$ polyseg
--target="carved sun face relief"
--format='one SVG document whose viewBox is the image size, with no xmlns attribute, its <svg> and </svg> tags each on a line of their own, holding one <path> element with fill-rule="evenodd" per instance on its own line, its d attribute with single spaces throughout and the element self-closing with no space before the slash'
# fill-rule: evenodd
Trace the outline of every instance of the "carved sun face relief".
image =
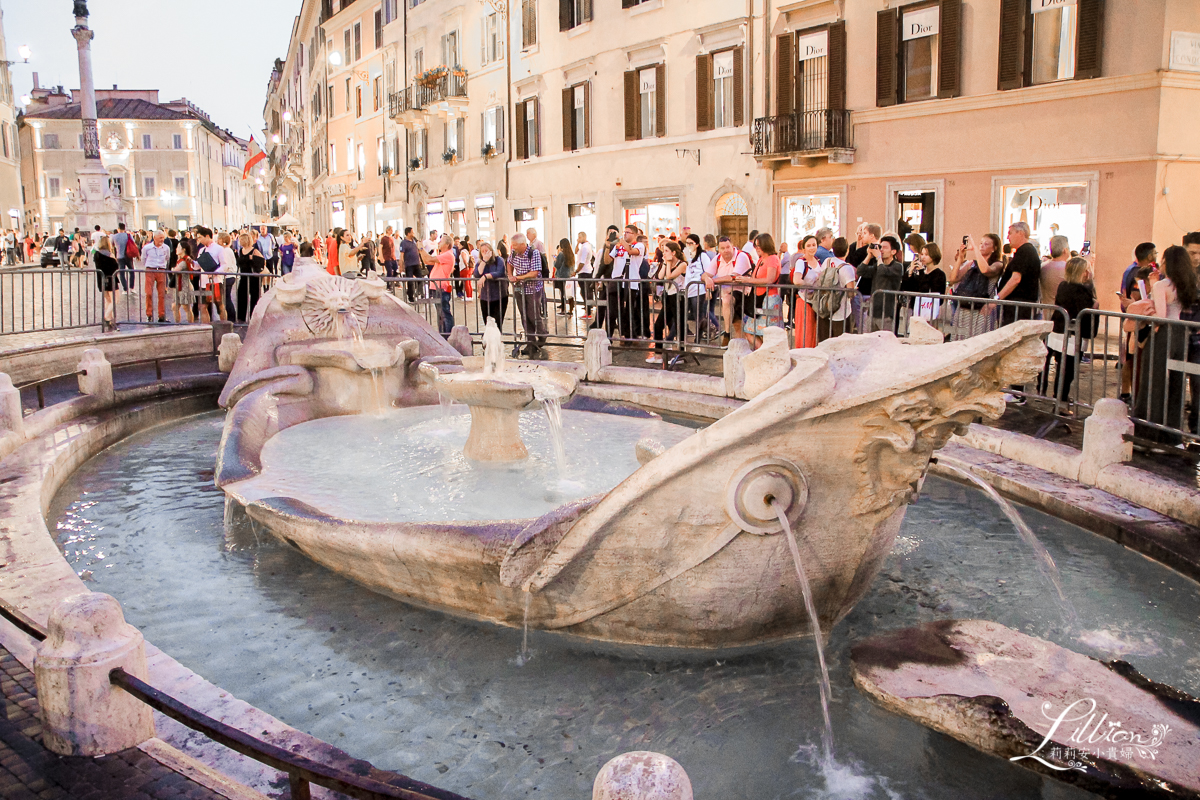
<svg viewBox="0 0 1200 800">
<path fill-rule="evenodd" d="M 356 326 L 359 331 L 364 330 L 367 322 L 370 301 L 362 285 L 357 281 L 337 276 L 329 276 L 310 281 L 307 285 L 307 293 L 301 305 L 302 318 L 309 329 L 314 335 L 340 337 L 351 333 L 347 326 Z"/>
</svg>

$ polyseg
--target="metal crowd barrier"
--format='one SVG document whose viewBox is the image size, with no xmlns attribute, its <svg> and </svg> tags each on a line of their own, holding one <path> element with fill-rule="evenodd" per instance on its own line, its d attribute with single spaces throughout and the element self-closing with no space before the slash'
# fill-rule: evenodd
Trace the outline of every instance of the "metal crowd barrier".
<svg viewBox="0 0 1200 800">
<path fill-rule="evenodd" d="M 23 333 L 73 329 L 100 325 L 102 318 L 101 301 L 95 269 L 21 269 L 0 272 L 0 334 Z"/>
<path fill-rule="evenodd" d="M 1090 411 L 1101 398 L 1118 398 L 1124 400 L 1130 408 L 1132 418 L 1139 429 L 1136 437 L 1160 443 L 1200 442 L 1200 324 L 1124 313 L 1086 309 L 1075 322 L 1065 357 L 1068 367 L 1080 370 L 1071 398 L 1079 408 Z"/>
<path fill-rule="evenodd" d="M 230 321 L 237 325 L 247 325 L 254 306 L 279 276 L 265 271 L 258 273 L 239 273 L 171 272 L 166 270 L 120 269 L 110 278 L 115 291 L 107 292 L 102 300 L 106 314 L 111 304 L 115 324 L 159 325 L 192 322 Z M 184 280 L 190 285 L 190 290 L 183 287 Z"/>
</svg>

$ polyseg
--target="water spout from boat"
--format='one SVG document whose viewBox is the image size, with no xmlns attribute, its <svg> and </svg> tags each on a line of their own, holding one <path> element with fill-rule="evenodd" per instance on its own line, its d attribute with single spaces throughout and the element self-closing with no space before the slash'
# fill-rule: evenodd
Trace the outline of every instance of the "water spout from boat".
<svg viewBox="0 0 1200 800">
<path fill-rule="evenodd" d="M 1078 615 L 1073 605 L 1065 594 L 1060 573 L 1052 557 L 1010 502 L 1004 498 L 989 484 L 971 472 L 944 461 L 937 461 L 940 466 L 960 476 L 980 488 L 987 496 L 993 500 L 1016 529 L 1026 545 L 1033 552 L 1038 569 L 1054 590 L 1060 611 L 1070 633 L 1076 631 L 1078 624 Z"/>
<path fill-rule="evenodd" d="M 822 741 L 825 763 L 832 763 L 834 758 L 834 749 L 831 719 L 829 708 L 831 693 L 830 680 L 824 653 L 824 644 L 819 620 L 811 588 L 803 564 L 796 540 L 786 513 L 786 507 L 774 498 L 770 498 L 770 505 L 777 515 L 794 562 L 801 589 L 805 607 L 809 618 L 817 651 L 819 670 L 819 683 L 823 720 Z"/>
</svg>

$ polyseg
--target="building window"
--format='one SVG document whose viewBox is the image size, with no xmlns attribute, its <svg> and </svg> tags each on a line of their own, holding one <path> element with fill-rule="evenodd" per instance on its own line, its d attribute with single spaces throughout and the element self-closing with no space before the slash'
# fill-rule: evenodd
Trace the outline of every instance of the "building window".
<svg viewBox="0 0 1200 800">
<path fill-rule="evenodd" d="M 424 70 L 423 63 L 423 48 L 416 48 L 413 52 L 413 75 L 420 75 Z"/>
<path fill-rule="evenodd" d="M 783 242 L 800 242 L 806 236 L 824 227 L 830 228 L 836 236 L 840 235 L 840 217 L 841 197 L 838 193 L 825 195 L 790 195 L 783 198 L 782 217 L 784 224 L 782 235 Z"/>
<path fill-rule="evenodd" d="M 665 88 L 665 68 L 662 64 L 635 70 L 627 71 L 624 76 L 625 128 L 625 140 L 634 140 L 652 138 L 665 135 L 666 108 Z"/>
<path fill-rule="evenodd" d="M 374 49 L 378 49 L 382 47 L 383 41 L 383 11 L 381 9 L 374 11 Z"/>
<path fill-rule="evenodd" d="M 376 76 L 373 80 L 373 110 L 377 112 L 381 109 L 382 105 L 383 88 L 382 86 L 383 80 L 382 76 Z"/>
<path fill-rule="evenodd" d="M 78 149 L 83 151 L 84 147 L 84 139 L 83 134 L 78 134 Z"/>
<path fill-rule="evenodd" d="M 186 195 L 186 178 L 178 176 L 174 178 L 174 190 L 175 194 L 181 197 Z"/>
<path fill-rule="evenodd" d="M 414 170 L 419 169 L 424 169 L 427 165 L 426 160 L 427 130 L 422 129 L 408 132 L 409 168 Z"/>
<path fill-rule="evenodd" d="M 442 63 L 447 66 L 452 67 L 460 66 L 459 35 L 457 30 L 448 33 L 441 37 Z"/>
<path fill-rule="evenodd" d="M 152 149 L 152 139 L 151 134 L 143 134 L 141 138 L 142 144 L 142 149 L 147 150 Z"/>
<path fill-rule="evenodd" d="M 590 143 L 590 83 L 586 82 L 563 89 L 563 151 L 571 151 L 586 148 Z"/>
<path fill-rule="evenodd" d="M 346 141 L 346 171 L 352 171 L 355 167 L 355 160 L 354 155 L 355 155 L 353 139 L 349 137 Z"/>
<path fill-rule="evenodd" d="M 1102 58 L 1103 0 L 1001 0 L 1000 19 L 1000 57 L 998 87 L 1003 90 L 1066 80 L 1095 78 L 1101 75 Z"/>
<path fill-rule="evenodd" d="M 153 197 L 156 193 L 156 181 L 154 176 L 143 176 L 144 187 L 143 196 L 148 197 Z"/>
<path fill-rule="evenodd" d="M 42 136 L 43 149 L 54 150 L 60 149 L 59 138 L 58 134 L 46 133 Z"/>
<path fill-rule="evenodd" d="M 504 114 L 504 107 L 496 106 L 485 111 L 482 116 L 482 135 L 481 140 L 484 151 L 490 149 L 492 154 L 499 154 L 504 152 L 505 143 L 504 138 L 505 131 Z"/>
<path fill-rule="evenodd" d="M 1003 214 L 1000 222 L 1003 230 L 1015 222 L 1026 221 L 1031 230 L 1031 238 L 1046 244 L 1053 235 L 1062 235 L 1067 237 L 1072 248 L 1079 249 L 1083 241 L 1089 239 L 1088 211 L 1091 183 L 1085 180 L 1073 182 L 1046 182 L 1031 184 L 1009 184 L 1000 186 Z"/>
<path fill-rule="evenodd" d="M 327 102 L 327 107 L 330 114 L 335 113 L 334 108 L 334 88 L 332 84 L 328 85 Z"/>
<path fill-rule="evenodd" d="M 343 65 L 349 66 L 352 62 L 352 30 L 348 28 L 343 31 Z"/>
<path fill-rule="evenodd" d="M 397 18 L 397 0 L 384 0 L 382 8 L 383 18 L 383 25 L 389 24 Z"/>
<path fill-rule="evenodd" d="M 58 198 L 61 194 L 61 179 L 58 177 L 49 177 L 47 181 L 47 193 L 49 198 Z"/>
<path fill-rule="evenodd" d="M 521 0 L 522 15 L 521 19 L 522 41 L 522 49 L 526 49 L 537 45 L 536 24 L 537 20 L 536 7 L 536 0 Z"/>
<path fill-rule="evenodd" d="M 960 79 L 962 0 L 939 0 L 933 3 L 925 3 L 882 11 L 877 13 L 877 36 L 876 87 L 878 107 L 902 102 L 920 101 L 936 97 L 945 98 L 958 96 L 960 92 Z"/>
<path fill-rule="evenodd" d="M 458 135 L 458 129 L 457 120 L 449 120 L 443 123 L 443 129 L 445 148 L 443 154 L 443 161 L 446 163 L 454 163 L 457 159 L 460 153 Z"/>
<path fill-rule="evenodd" d="M 10 157 L 9 135 L 9 125 L 5 122 L 0 124 L 0 145 L 2 145 L 3 155 L 6 159 Z"/>
<path fill-rule="evenodd" d="M 366 164 L 365 155 L 365 149 L 362 143 L 357 144 L 357 179 L 361 182 L 364 178 Z"/>
<path fill-rule="evenodd" d="M 355 109 L 356 117 L 362 117 L 363 111 L 363 89 L 361 83 L 355 87 Z"/>
<path fill-rule="evenodd" d="M 910 10 L 904 9 L 902 15 L 902 43 L 901 50 L 902 66 L 900 72 L 902 83 L 902 96 L 905 101 L 924 100 L 936 96 L 938 60 L 937 55 L 940 15 L 939 6 L 926 6 Z"/>
<path fill-rule="evenodd" d="M 183 150 L 183 138 L 181 134 L 173 134 L 173 149 L 178 150 Z"/>
<path fill-rule="evenodd" d="M 345 112 L 349 114 L 352 110 L 351 101 L 351 78 L 345 78 Z"/>
<path fill-rule="evenodd" d="M 481 20 L 482 32 L 481 64 L 486 65 L 502 59 L 504 48 L 504 29 L 499 12 L 489 14 Z"/>
<path fill-rule="evenodd" d="M 329 145 L 329 169 L 331 173 L 337 173 L 337 168 L 336 145 L 332 141 Z"/>
<path fill-rule="evenodd" d="M 516 103 L 516 157 L 523 159 L 535 157 L 540 154 L 539 103 L 537 97 Z"/>
<path fill-rule="evenodd" d="M 1032 44 L 1032 83 L 1037 84 L 1073 79 L 1075 72 L 1075 56 L 1077 32 L 1077 7 L 1073 5 L 1062 5 L 1056 8 L 1038 6 L 1050 6 L 1049 2 L 1033 2 Z"/>
<path fill-rule="evenodd" d="M 124 186 L 123 177 L 117 176 L 110 176 L 109 183 L 110 191 L 114 194 L 120 196 L 124 195 Z"/>
<path fill-rule="evenodd" d="M 697 130 L 702 131 L 725 127 L 744 125 L 743 68 L 744 50 L 740 46 L 715 53 L 699 55 L 696 60 L 697 76 Z M 781 69 L 779 77 L 782 82 L 788 80 L 785 69 Z"/>
<path fill-rule="evenodd" d="M 560 31 L 565 31 L 591 21 L 593 16 L 592 8 L 593 4 L 592 0 L 559 0 L 559 13 Z"/>
</svg>

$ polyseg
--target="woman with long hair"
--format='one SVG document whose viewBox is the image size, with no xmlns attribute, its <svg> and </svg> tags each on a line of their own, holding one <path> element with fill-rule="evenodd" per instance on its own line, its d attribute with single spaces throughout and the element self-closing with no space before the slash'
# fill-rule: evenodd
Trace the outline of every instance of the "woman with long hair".
<svg viewBox="0 0 1200 800">
<path fill-rule="evenodd" d="M 682 247 L 675 240 L 664 240 L 662 247 L 662 259 L 655 276 L 662 290 L 661 301 L 662 307 L 655 320 L 653 328 L 653 337 L 656 341 L 654 347 L 656 351 L 647 357 L 647 363 L 659 364 L 663 363 L 664 352 L 663 341 L 666 335 L 676 342 L 682 342 L 683 338 L 682 333 L 685 315 L 681 306 L 684 296 L 684 279 L 688 266 Z"/>
<path fill-rule="evenodd" d="M 99 290 L 103 293 L 103 306 L 104 322 L 115 329 L 116 275 L 120 265 L 112 251 L 112 245 L 109 237 L 105 235 L 99 241 L 93 257 Z"/>
<path fill-rule="evenodd" d="M 745 337 L 755 350 L 761 347 L 766 327 L 782 327 L 782 305 L 779 288 L 778 284 L 781 266 L 773 238 L 769 233 L 760 233 L 754 239 L 755 251 L 758 257 L 751 274 L 735 276 L 734 283 L 740 286 L 748 287 L 743 306 L 747 320 L 744 327 Z M 746 301 L 753 297 L 752 305 Z M 815 339 L 815 323 L 812 328 Z"/>
<path fill-rule="evenodd" d="M 946 270 L 947 285 L 953 287 L 954 297 L 987 299 L 994 297 L 999 279 L 1004 269 L 1002 257 L 1002 244 L 999 236 L 993 233 L 986 233 L 978 243 L 969 235 L 965 237 L 965 242 L 956 252 L 953 264 Z M 995 305 L 964 300 L 954 303 L 952 339 L 968 338 L 995 329 L 998 317 Z"/>
<path fill-rule="evenodd" d="M 805 235 L 792 258 L 791 280 L 793 284 L 799 286 L 816 286 L 824 269 L 815 255 L 820 244 L 814 234 Z M 794 317 L 795 321 L 794 347 L 799 348 L 815 347 L 818 342 L 817 315 L 809 301 L 808 293 L 796 291 L 793 295 L 795 307 Z"/>
<path fill-rule="evenodd" d="M 554 265 L 554 288 L 558 295 L 558 314 L 564 316 L 574 312 L 576 301 L 571 280 L 575 272 L 575 255 L 569 239 L 563 237 L 558 244 Z M 568 300 L 571 306 L 569 312 L 566 306 Z"/>
<path fill-rule="evenodd" d="M 242 233 L 238 241 L 239 246 L 235 253 L 237 271 L 240 276 L 237 288 L 236 320 L 239 324 L 248 322 L 259 299 L 261 291 L 261 278 L 257 277 L 265 267 L 264 257 L 255 246 L 254 238 L 248 233 Z"/>
<path fill-rule="evenodd" d="M 1150 292 L 1154 308 L 1152 315 L 1165 321 L 1152 326 L 1149 341 L 1143 351 L 1142 377 L 1135 406 L 1134 416 L 1141 420 L 1169 428 L 1182 429 L 1185 398 L 1183 372 L 1168 369 L 1169 360 L 1200 360 L 1190 349 L 1200 344 L 1190 340 L 1193 329 L 1169 322 L 1183 320 L 1185 309 L 1189 320 L 1198 318 L 1196 307 L 1200 299 L 1196 273 L 1186 249 L 1180 246 L 1170 246 L 1162 255 L 1162 271 L 1165 277 L 1154 285 Z M 1146 438 L 1169 443 L 1179 443 L 1179 435 L 1149 427 L 1142 435 Z"/>
<path fill-rule="evenodd" d="M 1097 301 L 1093 284 L 1093 268 L 1087 259 L 1079 257 L 1069 258 L 1065 265 L 1064 279 L 1057 289 L 1054 303 L 1067 311 L 1067 319 L 1056 313 L 1053 318 L 1053 331 L 1047 342 L 1049 352 L 1040 383 L 1040 390 L 1047 395 L 1052 387 L 1049 383 L 1049 364 L 1052 357 L 1060 374 L 1058 390 L 1060 400 L 1067 402 L 1076 371 L 1076 360 L 1077 344 L 1068 333 L 1071 326 L 1084 310 L 1095 307 Z M 1096 320 L 1094 316 L 1084 317 L 1087 329 L 1079 328 L 1079 338 L 1089 340 L 1093 338 Z"/>
<path fill-rule="evenodd" d="M 479 261 L 475 268 L 474 275 L 477 281 L 477 289 L 480 300 L 482 317 L 485 323 L 488 318 L 494 319 L 498 327 L 502 330 L 506 314 L 509 296 L 507 282 L 506 262 L 487 241 L 480 241 L 478 245 Z"/>
</svg>

